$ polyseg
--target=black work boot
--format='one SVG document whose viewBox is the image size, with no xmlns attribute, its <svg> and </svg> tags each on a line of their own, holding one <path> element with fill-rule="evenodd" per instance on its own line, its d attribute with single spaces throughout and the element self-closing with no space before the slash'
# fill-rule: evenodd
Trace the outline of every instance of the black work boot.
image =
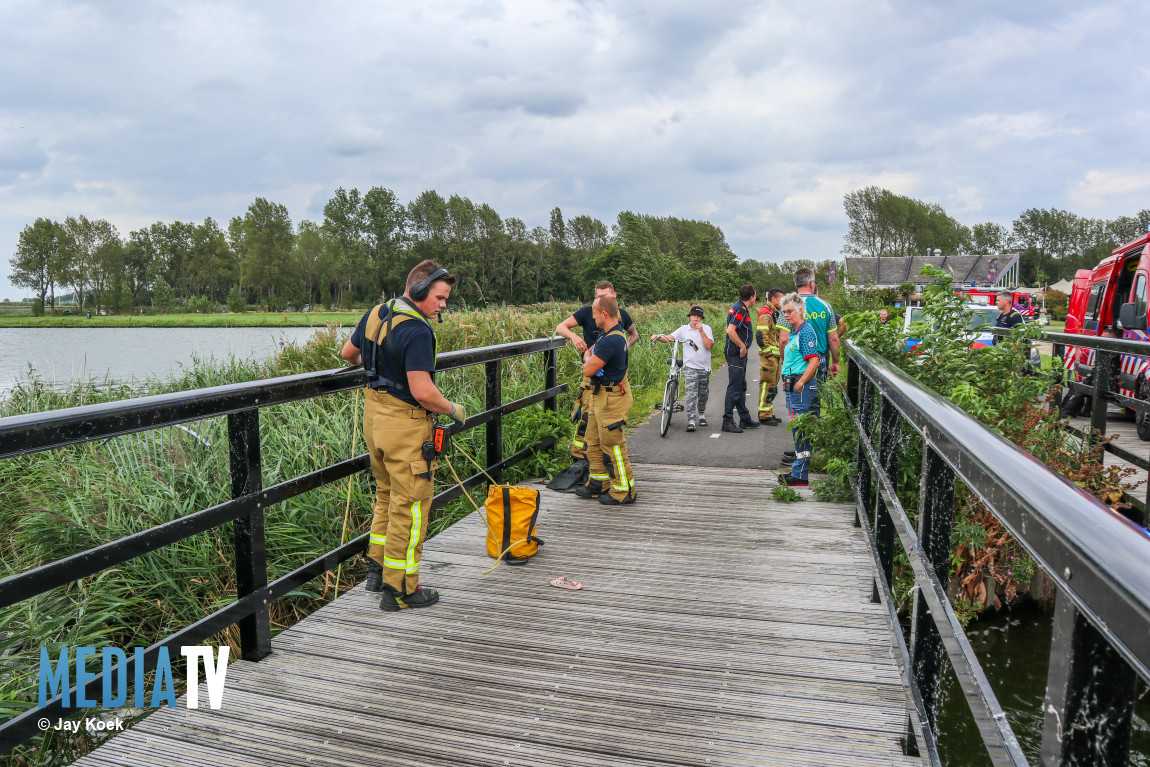
<svg viewBox="0 0 1150 767">
<path fill-rule="evenodd" d="M 413 593 L 400 596 L 398 591 L 389 586 L 385 586 L 379 607 L 386 612 L 394 612 L 402 609 L 428 607 L 436 604 L 439 600 L 438 592 L 433 588 L 422 586 L 417 587 Z"/>
<path fill-rule="evenodd" d="M 576 487 L 575 494 L 581 498 L 590 499 L 598 498 L 602 493 L 602 483 L 590 483 Z"/>
<path fill-rule="evenodd" d="M 603 493 L 599 498 L 600 504 L 609 506 L 630 504 L 635 503 L 635 495 L 634 491 L 630 491 L 621 502 L 608 493 Z"/>
<path fill-rule="evenodd" d="M 364 587 L 366 591 L 377 593 L 383 590 L 382 579 L 382 569 L 381 565 L 368 557 L 367 573 Z"/>
</svg>

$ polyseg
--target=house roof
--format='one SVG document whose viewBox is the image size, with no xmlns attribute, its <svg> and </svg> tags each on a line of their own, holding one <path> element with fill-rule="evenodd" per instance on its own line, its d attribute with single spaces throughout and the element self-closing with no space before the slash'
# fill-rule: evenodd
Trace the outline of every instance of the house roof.
<svg viewBox="0 0 1150 767">
<path fill-rule="evenodd" d="M 977 255 L 892 257 L 849 257 L 845 259 L 847 279 L 853 284 L 873 283 L 879 287 L 895 287 L 905 282 L 921 284 L 926 281 L 920 274 L 922 267 L 927 264 L 953 272 L 955 283 L 968 284 L 973 281 L 988 286 L 994 284 L 987 280 L 991 259 L 997 259 L 997 274 L 1001 276 L 1018 261 L 1019 253 Z"/>
</svg>

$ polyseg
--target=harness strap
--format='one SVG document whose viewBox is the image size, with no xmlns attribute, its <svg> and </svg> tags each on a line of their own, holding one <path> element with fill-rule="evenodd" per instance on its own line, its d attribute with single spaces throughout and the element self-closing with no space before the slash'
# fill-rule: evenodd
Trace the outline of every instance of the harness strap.
<svg viewBox="0 0 1150 767">
<path fill-rule="evenodd" d="M 408 389 L 406 381 L 396 381 L 379 374 L 376 365 L 376 353 L 382 339 L 386 343 L 388 353 L 395 368 L 399 371 L 406 373 L 396 353 L 391 332 L 395 325 L 413 319 L 421 321 L 432 331 L 433 343 L 433 355 L 437 359 L 438 341 L 428 320 L 407 304 L 405 299 L 392 299 L 384 304 L 380 304 L 372 309 L 365 330 L 365 337 L 372 334 L 372 323 L 376 322 L 373 344 L 369 359 L 365 361 L 365 368 L 369 376 L 368 388 L 377 389 L 385 387 L 403 391 Z M 379 318 L 379 311 L 386 309 L 386 319 Z"/>
</svg>

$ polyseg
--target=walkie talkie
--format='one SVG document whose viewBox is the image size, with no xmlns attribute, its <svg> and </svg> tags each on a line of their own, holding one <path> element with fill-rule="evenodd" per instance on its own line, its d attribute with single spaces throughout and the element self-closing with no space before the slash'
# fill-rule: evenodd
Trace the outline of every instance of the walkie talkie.
<svg viewBox="0 0 1150 767">
<path fill-rule="evenodd" d="M 430 463 L 442 456 L 447 443 L 447 427 L 438 423 L 438 416 L 436 419 L 432 440 L 424 442 L 422 446 L 422 455 L 424 459 Z"/>
</svg>

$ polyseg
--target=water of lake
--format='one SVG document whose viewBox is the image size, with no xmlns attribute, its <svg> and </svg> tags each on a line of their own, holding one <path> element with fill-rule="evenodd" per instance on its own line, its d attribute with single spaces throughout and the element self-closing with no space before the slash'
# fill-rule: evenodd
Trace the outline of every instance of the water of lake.
<svg viewBox="0 0 1150 767">
<path fill-rule="evenodd" d="M 118 381 L 142 380 L 150 377 L 163 379 L 192 364 L 193 358 L 238 359 L 267 359 L 282 343 L 306 341 L 316 332 L 316 328 L 219 327 L 215 328 L 0 328 L 0 391 L 10 389 L 18 379 L 28 379 L 29 364 L 43 380 L 59 384 L 77 380 Z M 342 362 L 333 358 L 332 367 L 339 367 Z"/>
</svg>

